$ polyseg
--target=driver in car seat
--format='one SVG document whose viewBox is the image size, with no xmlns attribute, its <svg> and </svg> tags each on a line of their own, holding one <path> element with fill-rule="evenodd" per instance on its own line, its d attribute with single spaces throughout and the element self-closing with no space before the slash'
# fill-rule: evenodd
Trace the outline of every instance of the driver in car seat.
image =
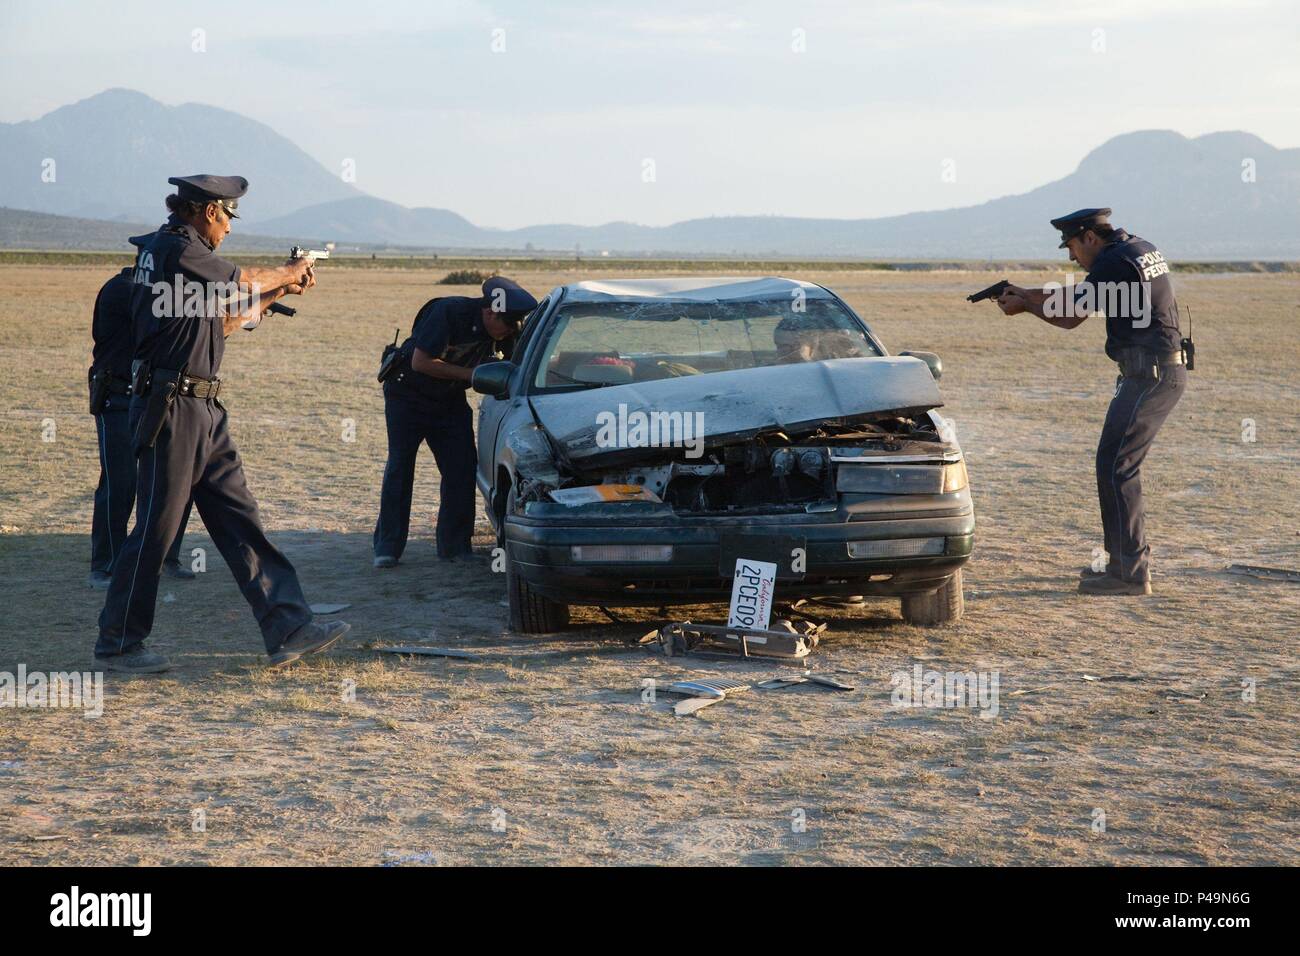
<svg viewBox="0 0 1300 956">
<path fill-rule="evenodd" d="M 826 319 L 802 313 L 784 317 L 773 332 L 778 364 L 814 361 L 861 356 L 865 354 L 860 343 L 855 341 L 851 332 Z"/>
</svg>

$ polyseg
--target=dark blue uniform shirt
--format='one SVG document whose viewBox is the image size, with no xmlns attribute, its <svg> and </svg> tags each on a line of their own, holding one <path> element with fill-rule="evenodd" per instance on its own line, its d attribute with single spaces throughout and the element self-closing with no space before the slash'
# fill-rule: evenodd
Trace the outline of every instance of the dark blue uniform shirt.
<svg viewBox="0 0 1300 956">
<path fill-rule="evenodd" d="M 135 358 L 146 360 L 153 368 L 177 370 L 187 366 L 189 375 L 201 378 L 216 378 L 224 351 L 223 321 L 214 296 L 224 298 L 230 295 L 241 277 L 239 267 L 217 255 L 192 227 L 173 215 L 155 234 L 130 239 L 138 248 L 134 278 L 132 309 L 136 345 Z M 179 304 L 176 290 L 180 287 Z"/>
<path fill-rule="evenodd" d="M 1177 305 L 1169 272 L 1169 264 L 1153 244 L 1118 229 L 1113 238 L 1099 254 L 1084 282 L 1093 288 L 1095 308 L 1106 313 L 1107 335 L 1106 354 L 1116 360 L 1119 348 L 1139 347 L 1163 353 L 1181 348 Z M 1083 283 L 1076 287 L 1076 296 L 1083 293 Z"/>
<path fill-rule="evenodd" d="M 95 301 L 92 323 L 93 349 L 92 372 L 105 371 L 119 378 L 129 379 L 134 351 L 131 307 L 133 288 L 132 277 L 134 268 L 125 268 L 102 287 Z"/>
<path fill-rule="evenodd" d="M 483 298 L 452 296 L 434 299 L 425 304 L 417 315 L 411 337 L 403 346 L 411 356 L 417 347 L 432 357 L 461 367 L 472 368 L 487 360 L 499 350 L 509 359 L 514 341 L 513 336 L 498 342 L 489 335 L 482 322 Z M 409 391 L 429 400 L 444 400 L 468 389 L 468 382 L 435 378 L 413 370 L 408 365 L 396 379 Z"/>
</svg>

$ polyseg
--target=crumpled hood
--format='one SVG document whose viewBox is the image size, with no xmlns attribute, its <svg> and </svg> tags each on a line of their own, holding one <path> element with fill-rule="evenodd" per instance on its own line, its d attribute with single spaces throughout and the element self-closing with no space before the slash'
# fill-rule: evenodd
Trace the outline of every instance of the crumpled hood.
<svg viewBox="0 0 1300 956">
<path fill-rule="evenodd" d="M 703 439 L 709 443 L 745 437 L 773 429 L 792 431 L 814 427 L 825 420 L 860 421 L 885 413 L 914 415 L 944 404 L 927 364 L 914 357 L 859 357 L 719 372 L 530 397 L 539 422 L 562 448 L 571 463 L 582 466 L 645 457 L 647 448 L 609 443 L 612 422 L 633 422 L 652 413 L 678 414 L 700 424 Z"/>
</svg>

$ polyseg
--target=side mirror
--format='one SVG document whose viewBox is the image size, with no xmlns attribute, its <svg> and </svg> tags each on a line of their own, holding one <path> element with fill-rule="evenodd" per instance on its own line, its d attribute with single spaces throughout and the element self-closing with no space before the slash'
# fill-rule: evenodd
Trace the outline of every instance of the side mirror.
<svg viewBox="0 0 1300 956">
<path fill-rule="evenodd" d="M 476 392 L 499 399 L 509 398 L 509 381 L 515 369 L 514 363 L 507 361 L 493 361 L 476 366 L 472 373 L 471 388 Z"/>
<path fill-rule="evenodd" d="M 942 361 L 938 355 L 932 352 L 924 351 L 915 351 L 910 350 L 900 352 L 899 355 L 913 357 L 924 361 L 929 368 L 933 378 L 937 381 L 941 378 L 943 369 Z"/>
</svg>

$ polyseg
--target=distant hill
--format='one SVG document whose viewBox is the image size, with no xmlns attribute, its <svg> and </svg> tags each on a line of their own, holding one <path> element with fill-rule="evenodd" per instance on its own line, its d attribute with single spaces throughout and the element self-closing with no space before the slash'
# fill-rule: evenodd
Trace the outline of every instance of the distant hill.
<svg viewBox="0 0 1300 956">
<path fill-rule="evenodd" d="M 10 249 L 98 251 L 120 251 L 128 258 L 134 257 L 134 249 L 127 241 L 127 237 L 152 231 L 160 225 L 163 217 L 159 217 L 151 224 L 66 217 L 0 207 L 0 248 Z M 222 252 L 288 252 L 295 240 L 259 235 L 243 235 L 233 232 L 221 246 Z"/>
<path fill-rule="evenodd" d="M 367 196 L 358 196 L 309 206 L 292 213 L 255 225 L 258 232 L 300 235 L 311 237 L 328 237 L 334 241 L 436 247 L 482 246 L 492 231 L 481 229 L 455 213 L 433 208 L 407 208 L 395 203 Z"/>
<path fill-rule="evenodd" d="M 1141 131 L 1115 137 L 1086 155 L 1072 174 L 1027 192 L 968 207 L 872 219 L 716 216 L 654 227 L 616 221 L 597 226 L 546 224 L 510 230 L 481 228 L 449 210 L 407 207 L 360 193 L 268 127 L 228 111 L 192 104 L 170 108 L 132 90 L 110 90 L 26 123 L 0 124 L 0 206 L 89 219 L 159 223 L 167 176 L 182 172 L 239 172 L 254 183 L 234 235 L 250 243 L 254 234 L 382 248 L 407 247 L 436 250 L 524 250 L 645 255 L 992 259 L 1057 257 L 1048 219 L 1080 207 L 1108 205 L 1115 209 L 1114 222 L 1150 239 L 1174 259 L 1300 259 L 1300 149 L 1278 149 L 1246 132 L 1219 132 L 1190 139 L 1172 131 Z M 20 228 L 55 248 L 87 248 L 86 243 L 117 235 L 113 228 L 35 222 L 0 224 L 0 243 Z M 57 181 L 41 183 L 41 163 L 47 157 L 57 160 Z M 1254 162 L 1254 182 L 1241 180 L 1244 160 Z"/>
<path fill-rule="evenodd" d="M 30 121 L 0 125 L 0 206 L 86 218 L 161 221 L 166 215 L 162 200 L 171 189 L 167 177 L 201 172 L 245 175 L 253 185 L 241 214 L 248 223 L 279 216 L 301 206 L 304 195 L 317 201 L 361 195 L 356 189 L 328 171 L 289 140 L 264 125 L 233 112 L 195 103 L 170 107 L 134 90 L 112 89 Z M 54 182 L 42 182 L 43 162 L 54 159 Z"/>
<path fill-rule="evenodd" d="M 825 219 L 782 217 L 715 217 L 689 220 L 658 228 L 617 221 L 595 227 L 555 224 L 508 230 L 481 229 L 448 210 L 412 209 L 365 197 L 311 206 L 254 227 L 321 240 L 374 241 L 408 245 L 570 250 L 579 245 L 586 252 L 744 255 L 960 258 L 1053 257 L 1056 244 L 1048 220 L 1078 208 L 1107 205 L 1115 209 L 1113 222 L 1152 240 L 1174 258 L 1300 258 L 1300 149 L 1279 150 L 1248 133 L 1222 132 L 1190 139 L 1171 131 L 1143 131 L 1116 137 L 1089 153 L 1071 175 L 1019 195 L 1000 198 L 976 206 L 874 219 Z M 1254 159 L 1256 181 L 1242 182 L 1242 160 Z"/>
</svg>

